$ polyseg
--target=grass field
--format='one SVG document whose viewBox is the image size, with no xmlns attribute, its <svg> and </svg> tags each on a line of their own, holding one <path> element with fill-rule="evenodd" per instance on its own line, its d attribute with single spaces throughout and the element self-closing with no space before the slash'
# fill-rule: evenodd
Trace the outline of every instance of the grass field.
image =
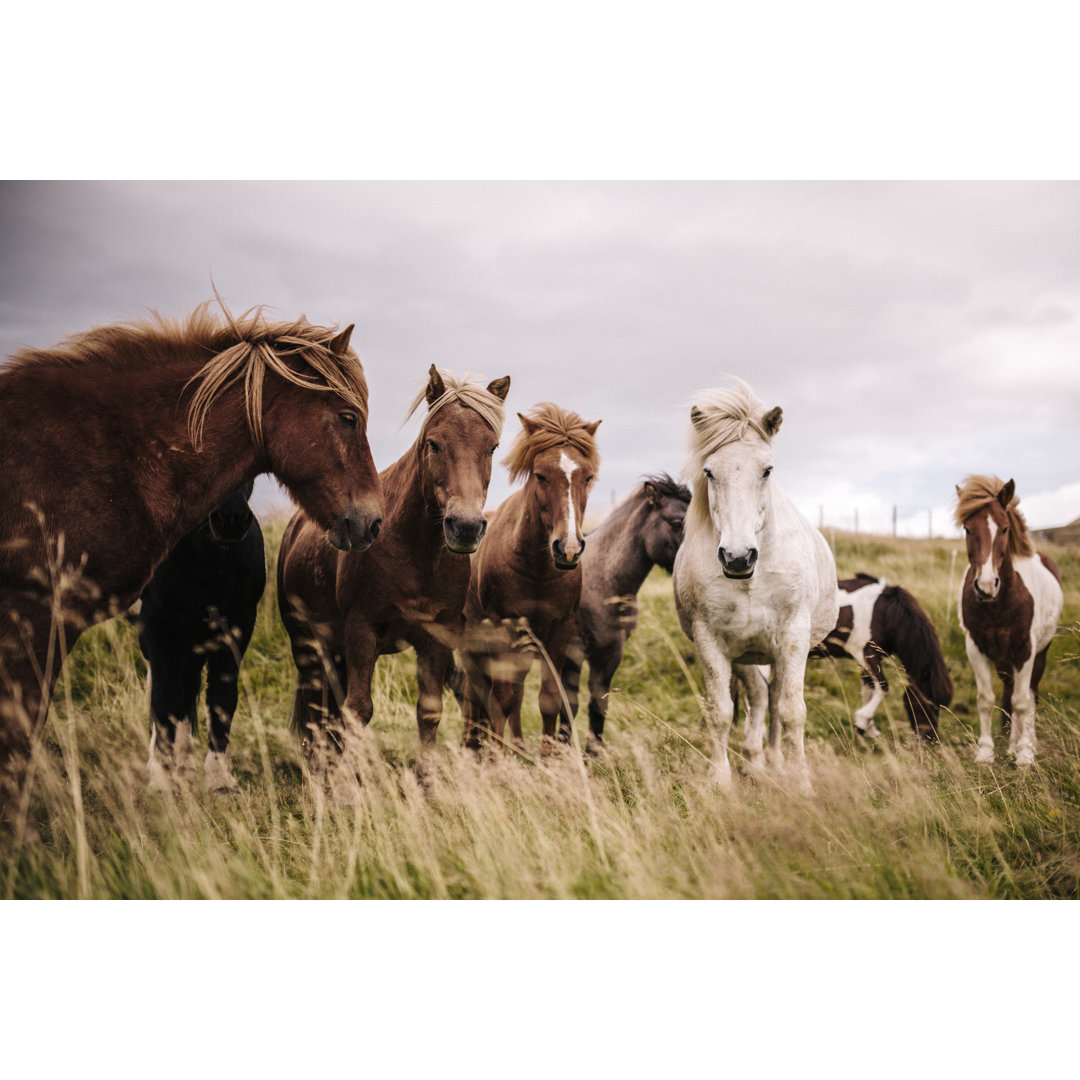
<svg viewBox="0 0 1080 1080">
<path fill-rule="evenodd" d="M 835 537 L 839 575 L 863 570 L 885 576 L 913 591 L 938 627 L 955 686 L 953 710 L 942 715 L 940 747 L 920 746 L 909 734 L 901 700 L 902 672 L 889 669 L 893 689 L 876 719 L 885 734 L 874 751 L 853 743 L 850 722 L 860 696 L 854 663 L 815 661 L 807 674 L 807 748 L 816 794 L 806 799 L 762 782 L 740 781 L 726 794 L 708 785 L 698 702 L 700 671 L 675 616 L 669 577 L 655 570 L 642 591 L 640 624 L 616 678 L 604 757 L 586 760 L 579 754 L 482 766 L 460 748 L 461 714 L 448 694 L 432 791 L 423 792 L 413 776 L 416 744 L 412 654 L 379 660 L 374 721 L 355 749 L 360 784 L 330 796 L 306 781 L 287 724 L 293 673 L 271 578 L 246 660 L 231 752 L 240 792 L 208 795 L 199 783 L 172 796 L 149 792 L 144 781 L 148 726 L 144 667 L 131 626 L 117 619 L 83 636 L 65 667 L 36 761 L 27 826 L 15 835 L 0 831 L 0 895 L 9 898 L 1035 898 L 1078 897 L 1080 881 L 1080 550 L 1050 549 L 1066 579 L 1066 608 L 1041 689 L 1038 764 L 1025 772 L 1010 766 L 999 739 L 999 764 L 989 769 L 972 764 L 978 718 L 954 602 L 964 559 L 961 542 Z M 525 714 L 526 741 L 539 751 L 534 671 Z M 272 565 L 281 527 L 265 530 Z"/>
</svg>

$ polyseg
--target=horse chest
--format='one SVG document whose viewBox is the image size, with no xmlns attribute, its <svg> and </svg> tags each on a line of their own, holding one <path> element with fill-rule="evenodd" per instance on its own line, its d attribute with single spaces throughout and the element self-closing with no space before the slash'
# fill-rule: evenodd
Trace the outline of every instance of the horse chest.
<svg viewBox="0 0 1080 1080">
<path fill-rule="evenodd" d="M 1018 669 L 1026 662 L 1032 653 L 1031 630 L 1034 606 L 1031 594 L 1017 575 L 1007 591 L 993 601 L 982 602 L 975 599 L 972 591 L 966 590 L 962 607 L 963 625 L 980 652 L 1001 668 L 1007 666 Z"/>
</svg>

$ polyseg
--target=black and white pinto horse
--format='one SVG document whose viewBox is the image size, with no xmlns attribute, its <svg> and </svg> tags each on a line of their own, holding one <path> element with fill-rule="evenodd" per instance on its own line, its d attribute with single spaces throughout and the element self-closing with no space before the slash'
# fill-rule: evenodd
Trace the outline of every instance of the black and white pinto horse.
<svg viewBox="0 0 1080 1080">
<path fill-rule="evenodd" d="M 894 656 L 904 668 L 909 680 L 904 693 L 904 705 L 914 733 L 928 741 L 936 741 L 940 707 L 951 704 L 953 689 L 939 640 L 931 619 L 910 592 L 883 579 L 859 572 L 855 578 L 837 581 L 839 612 L 836 628 L 811 652 L 812 657 L 852 658 L 859 664 L 862 684 L 862 705 L 854 714 L 855 733 L 872 739 L 881 735 L 873 719 L 889 688 L 882 662 L 886 656 Z"/>
<path fill-rule="evenodd" d="M 647 477 L 587 537 L 589 542 L 581 557 L 582 593 L 577 615 L 577 633 L 567 652 L 562 677 L 572 716 L 577 714 L 582 666 L 586 659 L 589 663 L 589 739 L 587 749 L 594 753 L 602 743 L 612 679 L 621 662 L 625 645 L 638 620 L 637 593 L 655 564 L 671 574 L 682 537 L 684 522 L 691 495 L 689 488 L 664 473 Z"/>
<path fill-rule="evenodd" d="M 209 790 L 232 790 L 237 787 L 227 757 L 232 719 L 237 706 L 239 666 L 254 630 L 259 601 L 265 588 L 266 568 L 262 531 L 248 504 L 253 485 L 249 483 L 220 504 L 199 526 L 184 536 L 159 566 L 141 596 L 141 607 L 135 620 L 139 628 L 139 645 L 148 663 L 151 718 L 149 777 L 151 788 L 170 789 L 173 775 L 195 772 L 193 734 L 197 731 L 198 701 L 204 666 L 206 670 L 206 699 L 209 716 L 209 746 L 204 765 L 205 783 Z"/>
</svg>

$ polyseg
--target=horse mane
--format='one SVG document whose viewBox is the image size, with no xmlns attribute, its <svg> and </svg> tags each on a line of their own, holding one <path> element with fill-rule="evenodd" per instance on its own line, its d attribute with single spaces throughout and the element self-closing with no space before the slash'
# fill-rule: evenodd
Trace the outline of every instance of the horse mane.
<svg viewBox="0 0 1080 1080">
<path fill-rule="evenodd" d="M 875 604 L 874 619 L 881 619 L 881 625 L 888 630 L 888 641 L 880 641 L 875 637 L 877 644 L 896 656 L 921 694 L 929 701 L 940 706 L 947 706 L 952 700 L 953 689 L 936 631 L 930 618 L 911 593 L 899 586 L 891 585 L 883 589 Z"/>
<path fill-rule="evenodd" d="M 444 385 L 444 393 L 431 404 L 422 422 L 416 445 L 421 448 L 428 425 L 435 414 L 446 405 L 455 402 L 478 413 L 481 418 L 492 430 L 500 438 L 504 421 L 504 401 L 478 382 L 469 372 L 462 376 L 450 370 L 438 369 Z M 417 393 L 406 414 L 403 424 L 409 420 L 426 397 L 427 383 Z"/>
<path fill-rule="evenodd" d="M 998 496 L 1006 485 L 999 477 L 992 475 L 968 475 L 958 488 L 957 501 L 954 517 L 956 525 L 961 528 L 971 516 L 998 500 Z M 1009 525 L 1009 550 L 1014 556 L 1025 557 L 1033 556 L 1035 551 L 1024 516 L 1018 509 L 1019 497 L 1014 493 L 1005 509 Z"/>
<path fill-rule="evenodd" d="M 594 436 L 595 423 L 587 423 L 576 413 L 545 401 L 537 405 L 522 418 L 530 423 L 524 423 L 503 463 L 507 466 L 512 483 L 528 475 L 538 454 L 559 445 L 571 445 L 588 460 L 594 472 L 599 466 L 599 455 Z"/>
<path fill-rule="evenodd" d="M 702 471 L 705 460 L 722 447 L 743 439 L 749 431 L 770 444 L 772 436 L 766 429 L 763 422 L 766 412 L 764 405 L 745 381 L 736 378 L 732 387 L 713 388 L 699 391 L 690 403 L 693 420 L 689 426 L 688 455 L 679 474 L 693 485 L 689 517 L 705 527 L 709 522 L 707 483 Z"/>
<path fill-rule="evenodd" d="M 361 362 L 349 348 L 340 355 L 329 349 L 337 329 L 312 325 L 303 315 L 294 321 L 267 321 L 260 305 L 235 319 L 220 300 L 224 320 L 211 310 L 212 301 L 201 302 L 185 320 L 171 319 L 151 310 L 145 319 L 97 327 L 72 335 L 50 349 L 24 349 L 14 355 L 5 371 L 13 373 L 39 367 L 66 369 L 99 365 L 114 371 L 146 366 L 149 354 L 156 351 L 163 359 L 199 349 L 212 355 L 187 385 L 198 383 L 188 413 L 189 434 L 195 450 L 200 451 L 207 414 L 225 389 L 242 378 L 249 429 L 259 453 L 264 453 L 262 422 L 262 388 L 267 368 L 298 386 L 337 393 L 368 419 L 368 389 Z M 314 374 L 296 373 L 285 359 L 301 360 Z"/>
<path fill-rule="evenodd" d="M 651 483 L 660 497 L 673 498 L 689 503 L 692 497 L 689 487 L 671 477 L 667 472 L 643 476 L 641 484 L 635 491 L 643 492 L 645 483 Z"/>
</svg>

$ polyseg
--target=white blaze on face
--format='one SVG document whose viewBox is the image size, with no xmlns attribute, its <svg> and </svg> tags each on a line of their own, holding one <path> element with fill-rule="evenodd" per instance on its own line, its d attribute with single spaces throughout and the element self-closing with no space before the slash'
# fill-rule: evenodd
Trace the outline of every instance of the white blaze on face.
<svg viewBox="0 0 1080 1080">
<path fill-rule="evenodd" d="M 565 548 L 567 554 L 573 556 L 579 549 L 577 535 L 576 518 L 573 497 L 573 475 L 579 466 L 563 451 L 560 458 L 560 466 L 567 478 L 568 487 L 567 492 L 568 505 Z"/>
<path fill-rule="evenodd" d="M 985 595 L 992 595 L 996 594 L 995 581 L 995 575 L 993 565 L 993 548 L 998 529 L 995 521 L 988 514 L 987 521 L 989 532 L 989 551 L 985 563 L 980 567 L 977 578 L 979 588 Z"/>
</svg>

